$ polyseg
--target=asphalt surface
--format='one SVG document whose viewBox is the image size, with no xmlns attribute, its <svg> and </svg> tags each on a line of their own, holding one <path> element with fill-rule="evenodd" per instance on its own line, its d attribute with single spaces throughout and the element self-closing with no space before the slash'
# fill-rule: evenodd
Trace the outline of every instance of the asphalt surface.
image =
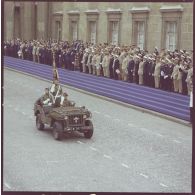
<svg viewBox="0 0 195 195">
<path fill-rule="evenodd" d="M 191 172 L 192 150 L 192 128 L 153 115 L 129 108 L 63 87 L 69 95 L 69 99 L 75 101 L 77 106 L 86 106 L 92 113 L 92 119 L 94 126 L 94 134 L 91 139 L 87 139 L 81 134 L 65 135 L 63 141 L 58 141 L 54 140 L 50 129 L 43 131 L 37 131 L 35 124 L 35 118 L 33 115 L 33 105 L 36 99 L 42 95 L 45 87 L 52 85 L 49 82 L 41 80 L 19 73 L 5 69 L 4 72 L 4 113 L 3 144 L 4 148 L 3 153 L 3 187 L 5 191 L 50 191 L 109 192 L 191 192 Z"/>
</svg>

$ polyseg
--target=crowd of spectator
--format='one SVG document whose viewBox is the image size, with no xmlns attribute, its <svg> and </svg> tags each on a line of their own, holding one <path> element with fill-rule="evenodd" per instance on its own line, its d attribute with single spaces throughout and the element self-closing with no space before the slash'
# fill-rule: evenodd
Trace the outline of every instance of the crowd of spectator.
<svg viewBox="0 0 195 195">
<path fill-rule="evenodd" d="M 20 39 L 9 40 L 4 42 L 4 55 L 45 64 L 52 66 L 54 61 L 57 67 L 63 68 L 74 71 L 74 70 L 83 72 L 89 74 L 93 74 L 97 76 L 102 76 L 118 80 L 122 80 L 126 82 L 134 83 L 151 87 L 183 94 L 185 95 L 189 95 L 192 89 L 193 63 L 193 55 L 192 51 L 180 50 L 175 49 L 174 51 L 163 49 L 160 51 L 156 46 L 153 52 L 150 53 L 146 50 L 142 50 L 134 45 L 129 46 L 125 45 L 120 46 L 116 46 L 105 43 L 95 45 L 91 43 L 85 43 L 79 40 L 74 42 L 50 40 L 34 40 L 24 41 Z"/>
</svg>

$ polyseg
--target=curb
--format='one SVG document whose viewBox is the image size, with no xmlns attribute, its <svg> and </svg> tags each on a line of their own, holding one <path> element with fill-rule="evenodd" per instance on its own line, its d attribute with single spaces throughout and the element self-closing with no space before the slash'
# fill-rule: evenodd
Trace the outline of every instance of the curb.
<svg viewBox="0 0 195 195">
<path fill-rule="evenodd" d="M 110 102 L 115 103 L 119 105 L 134 109 L 142 112 L 143 113 L 148 113 L 161 118 L 166 119 L 170 121 L 174 122 L 190 127 L 192 127 L 192 124 L 187 121 L 174 117 L 170 116 L 160 113 L 147 109 L 140 107 L 129 104 L 112 99 L 108 97 L 103 96 L 86 91 L 78 88 L 63 84 L 60 84 L 63 86 L 69 89 L 70 89 L 86 94 L 91 96 L 101 98 L 99 99 L 105 100 Z M 17 70 L 7 67 L 4 66 L 4 68 L 12 71 L 27 75 L 38 79 L 52 83 L 52 81 L 47 79 L 42 78 L 39 76 L 34 75 Z"/>
</svg>

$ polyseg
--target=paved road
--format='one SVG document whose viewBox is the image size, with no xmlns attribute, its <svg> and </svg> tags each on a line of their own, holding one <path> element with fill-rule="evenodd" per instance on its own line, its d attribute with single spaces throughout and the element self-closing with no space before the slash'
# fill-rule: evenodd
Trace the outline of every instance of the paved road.
<svg viewBox="0 0 195 195">
<path fill-rule="evenodd" d="M 190 127 L 179 124 L 145 113 L 94 97 L 69 89 L 63 88 L 69 93 L 69 99 L 74 100 L 78 106 L 84 105 L 92 112 L 95 131 L 91 140 L 85 139 L 80 133 L 73 136 L 68 135 L 61 141 L 54 140 L 50 129 L 44 132 L 36 130 L 35 123 L 35 119 L 33 115 L 33 103 L 43 92 L 45 87 L 51 86 L 49 82 L 41 80 L 9 70 L 5 69 L 4 74 L 4 132 L 3 136 L 4 144 L 4 190 L 25 191 L 62 191 L 119 192 L 191 192 L 191 181 L 192 131 Z"/>
</svg>

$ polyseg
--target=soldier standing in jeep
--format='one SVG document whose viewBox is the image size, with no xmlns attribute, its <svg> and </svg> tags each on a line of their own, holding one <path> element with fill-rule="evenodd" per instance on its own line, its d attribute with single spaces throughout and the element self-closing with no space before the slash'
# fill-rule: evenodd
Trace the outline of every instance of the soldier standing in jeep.
<svg viewBox="0 0 195 195">
<path fill-rule="evenodd" d="M 52 96 L 54 107 L 56 107 L 60 106 L 60 104 L 62 93 L 62 89 L 60 85 L 58 80 L 56 79 L 55 79 L 50 89 L 50 93 Z"/>
</svg>

